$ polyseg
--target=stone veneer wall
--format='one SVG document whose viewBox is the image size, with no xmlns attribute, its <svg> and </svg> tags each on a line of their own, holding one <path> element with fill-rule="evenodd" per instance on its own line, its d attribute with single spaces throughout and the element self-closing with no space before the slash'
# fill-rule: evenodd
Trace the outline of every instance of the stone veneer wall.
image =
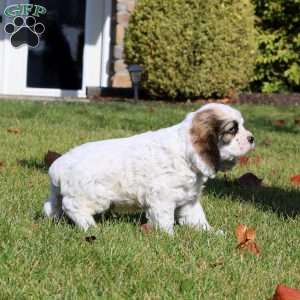
<svg viewBox="0 0 300 300">
<path fill-rule="evenodd" d="M 112 87 L 131 87 L 131 83 L 129 73 L 127 69 L 127 66 L 124 61 L 124 41 L 125 31 L 128 25 L 130 15 L 134 9 L 137 0 L 115 0 L 115 21 L 113 25 L 115 31 L 112 57 L 113 73 L 111 80 Z"/>
</svg>

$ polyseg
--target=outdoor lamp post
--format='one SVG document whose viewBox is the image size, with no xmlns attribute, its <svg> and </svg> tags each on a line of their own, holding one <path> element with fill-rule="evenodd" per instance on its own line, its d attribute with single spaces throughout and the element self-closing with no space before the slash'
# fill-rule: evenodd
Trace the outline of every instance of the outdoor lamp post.
<svg viewBox="0 0 300 300">
<path fill-rule="evenodd" d="M 134 64 L 128 66 L 128 70 L 130 74 L 130 76 L 132 83 L 134 91 L 134 100 L 137 101 L 138 99 L 139 83 L 140 85 L 141 77 L 143 69 L 140 65 Z"/>
</svg>

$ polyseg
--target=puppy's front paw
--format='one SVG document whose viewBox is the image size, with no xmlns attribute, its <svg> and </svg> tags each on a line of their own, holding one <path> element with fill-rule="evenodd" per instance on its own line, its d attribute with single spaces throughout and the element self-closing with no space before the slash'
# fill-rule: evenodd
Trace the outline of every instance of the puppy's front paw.
<svg viewBox="0 0 300 300">
<path fill-rule="evenodd" d="M 200 226 L 200 229 L 207 231 L 211 231 L 214 229 L 207 223 L 202 223 L 204 224 L 200 224 L 199 228 Z"/>
<path fill-rule="evenodd" d="M 207 225 L 210 227 L 206 230 L 209 232 L 215 234 L 219 236 L 225 236 L 226 234 L 225 230 L 221 229 L 214 229 L 216 228 L 209 226 L 211 225 Z"/>
<path fill-rule="evenodd" d="M 216 229 L 218 230 L 214 230 L 214 233 L 219 236 L 225 236 L 226 234 L 226 232 L 222 229 Z"/>
</svg>

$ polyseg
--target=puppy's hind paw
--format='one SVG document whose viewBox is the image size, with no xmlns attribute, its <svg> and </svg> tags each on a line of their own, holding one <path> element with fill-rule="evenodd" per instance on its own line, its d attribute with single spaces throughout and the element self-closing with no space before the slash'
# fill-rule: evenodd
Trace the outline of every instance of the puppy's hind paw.
<svg viewBox="0 0 300 300">
<path fill-rule="evenodd" d="M 219 236 L 225 236 L 226 234 L 225 230 L 221 229 L 216 229 L 218 230 L 214 230 L 214 233 Z"/>
</svg>

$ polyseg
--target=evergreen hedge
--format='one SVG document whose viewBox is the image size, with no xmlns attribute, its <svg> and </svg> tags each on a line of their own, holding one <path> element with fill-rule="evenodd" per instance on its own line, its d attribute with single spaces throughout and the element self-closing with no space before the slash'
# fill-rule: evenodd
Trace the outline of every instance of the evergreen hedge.
<svg viewBox="0 0 300 300">
<path fill-rule="evenodd" d="M 252 86 L 256 91 L 270 92 L 289 91 L 300 92 L 300 0 L 254 0 L 256 8 L 257 24 L 259 35 L 259 53 L 257 59 L 256 76 Z"/>
<path fill-rule="evenodd" d="M 151 95 L 173 97 L 191 97 L 202 96 L 206 97 L 227 95 L 246 86 L 253 74 L 256 48 L 253 7 L 249 0 L 138 0 L 136 8 L 131 17 L 125 39 L 125 51 L 127 62 L 140 64 L 144 66 L 143 86 Z"/>
</svg>

